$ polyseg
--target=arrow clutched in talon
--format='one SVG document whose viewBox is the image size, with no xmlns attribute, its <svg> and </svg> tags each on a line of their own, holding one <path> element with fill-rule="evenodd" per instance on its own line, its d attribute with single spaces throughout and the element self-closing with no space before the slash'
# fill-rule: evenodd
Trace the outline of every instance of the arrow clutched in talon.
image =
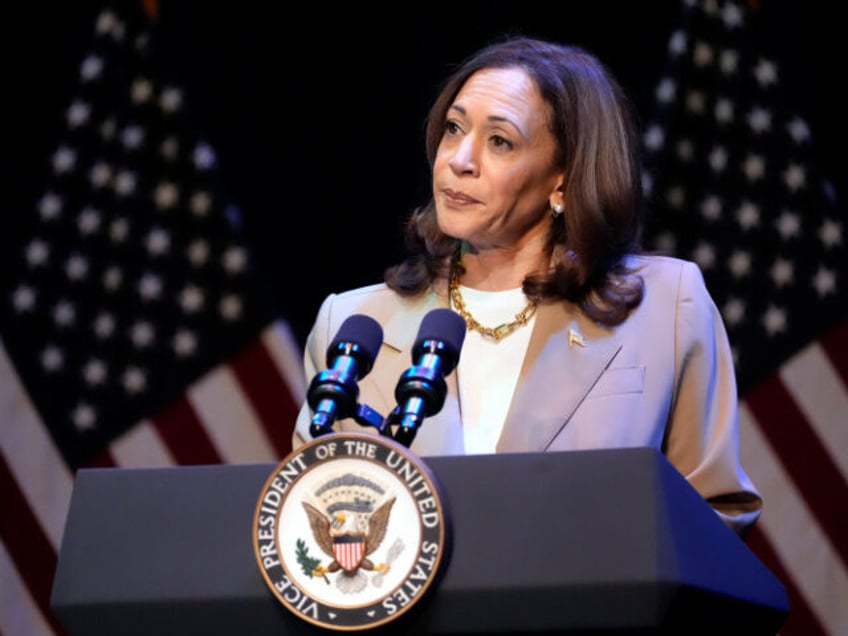
<svg viewBox="0 0 848 636">
<path fill-rule="evenodd" d="M 371 581 L 376 587 L 380 587 L 382 585 L 384 576 L 389 570 L 392 563 L 402 552 L 405 547 L 401 538 L 397 538 L 389 550 L 383 567 L 372 577 Z"/>
</svg>

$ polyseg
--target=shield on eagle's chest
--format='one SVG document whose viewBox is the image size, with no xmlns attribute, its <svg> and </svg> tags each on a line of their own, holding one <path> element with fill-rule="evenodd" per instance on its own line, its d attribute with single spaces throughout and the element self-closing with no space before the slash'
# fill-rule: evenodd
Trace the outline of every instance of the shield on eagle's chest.
<svg viewBox="0 0 848 636">
<path fill-rule="evenodd" d="M 364 556 L 365 538 L 363 535 L 343 535 L 333 538 L 333 550 L 335 558 L 345 571 L 351 571 L 356 569 Z"/>
</svg>

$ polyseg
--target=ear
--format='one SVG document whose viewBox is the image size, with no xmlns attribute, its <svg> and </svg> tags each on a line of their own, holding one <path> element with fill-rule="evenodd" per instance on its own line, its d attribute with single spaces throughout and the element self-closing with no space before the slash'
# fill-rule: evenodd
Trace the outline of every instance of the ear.
<svg viewBox="0 0 848 636">
<path fill-rule="evenodd" d="M 565 198 L 565 192 L 566 176 L 564 172 L 558 176 L 554 190 L 549 194 L 549 204 L 551 209 L 554 209 L 556 205 L 564 206 Z"/>
</svg>

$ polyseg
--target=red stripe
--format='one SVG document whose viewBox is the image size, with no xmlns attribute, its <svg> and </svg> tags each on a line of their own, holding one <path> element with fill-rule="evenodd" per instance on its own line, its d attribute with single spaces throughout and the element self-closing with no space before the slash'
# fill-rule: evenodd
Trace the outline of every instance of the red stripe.
<svg viewBox="0 0 848 636">
<path fill-rule="evenodd" d="M 843 385 L 848 386 L 848 320 L 845 320 L 821 338 L 821 345 L 828 357 L 832 365 L 841 377 Z"/>
<path fill-rule="evenodd" d="M 212 443 L 196 413 L 186 398 L 182 396 L 153 419 L 153 424 L 158 433 L 168 447 L 177 464 L 186 465 L 217 464 L 222 463 L 222 459 Z"/>
<path fill-rule="evenodd" d="M 822 529 L 826 533 L 846 568 L 848 568 L 848 516 L 843 507 L 833 503 L 848 501 L 848 487 L 821 441 L 811 428 L 794 400 L 776 375 L 772 375 L 745 397 L 745 401 L 756 419 L 760 429 L 776 452 L 787 473 L 799 489 Z"/>
<path fill-rule="evenodd" d="M 827 632 L 806 602 L 792 578 L 790 574 L 783 566 L 767 538 L 755 525 L 746 536 L 745 542 L 760 559 L 785 586 L 789 602 L 789 615 L 780 630 L 780 636 L 827 636 Z"/>
<path fill-rule="evenodd" d="M 64 630 L 52 615 L 49 606 L 49 602 L 57 560 L 57 554 L 31 509 L 13 474 L 6 463 L 4 455 L 0 454 L 0 502 L 2 502 L 2 514 L 0 514 L 0 536 L 20 576 L 45 619 L 57 634 L 65 634 Z M 20 611 L 27 611 L 23 605 Z"/>
<path fill-rule="evenodd" d="M 245 348 L 230 361 L 230 365 L 242 389 L 248 397 L 279 457 L 286 457 L 291 451 L 291 442 L 296 418 L 300 405 L 295 404 L 289 386 L 260 338 Z"/>
<path fill-rule="evenodd" d="M 355 542 L 334 542 L 334 554 L 339 562 L 345 570 L 352 570 L 359 564 L 362 558 L 364 545 L 360 540 Z"/>
</svg>

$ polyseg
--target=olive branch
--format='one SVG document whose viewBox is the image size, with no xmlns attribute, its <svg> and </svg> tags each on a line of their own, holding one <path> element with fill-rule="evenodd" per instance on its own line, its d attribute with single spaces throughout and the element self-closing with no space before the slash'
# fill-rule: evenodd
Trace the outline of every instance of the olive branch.
<svg viewBox="0 0 848 636">
<path fill-rule="evenodd" d="M 307 546 L 302 539 L 297 539 L 296 544 L 296 551 L 297 561 L 300 565 L 303 571 L 307 576 L 312 577 L 315 570 L 320 564 L 320 559 L 310 557 Z M 324 580 L 329 584 L 329 580 L 324 574 L 323 576 Z"/>
</svg>

